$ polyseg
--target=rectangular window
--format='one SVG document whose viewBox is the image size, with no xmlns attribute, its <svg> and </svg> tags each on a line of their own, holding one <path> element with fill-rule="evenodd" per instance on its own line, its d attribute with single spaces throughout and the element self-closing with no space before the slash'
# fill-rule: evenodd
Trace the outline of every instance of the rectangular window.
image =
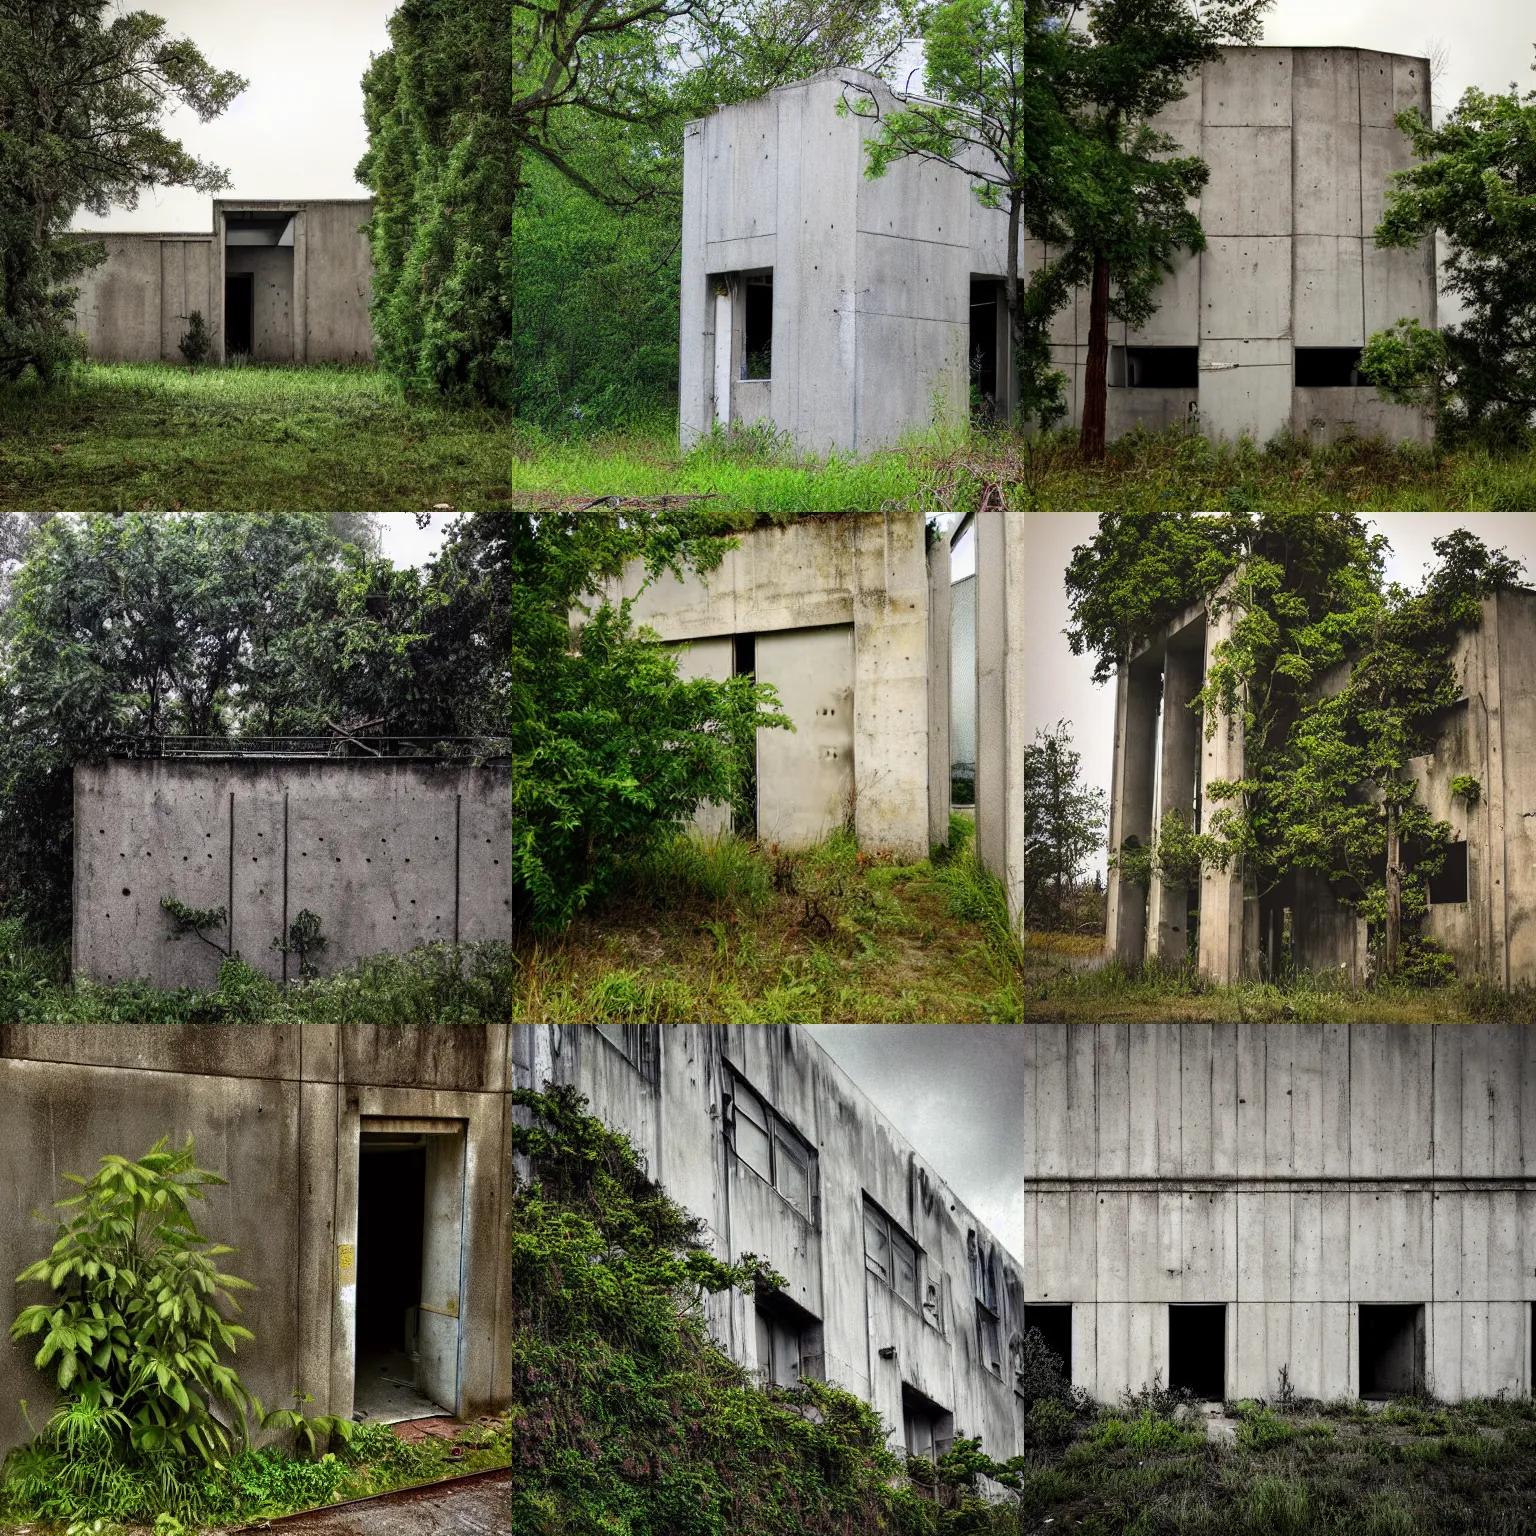
<svg viewBox="0 0 1536 1536">
<path fill-rule="evenodd" d="M 804 1379 L 824 1379 L 823 1329 L 820 1321 L 781 1294 L 765 1292 L 758 1296 L 755 1311 L 758 1368 L 766 1382 L 783 1387 L 794 1387 Z"/>
<path fill-rule="evenodd" d="M 1297 347 L 1295 351 L 1295 387 L 1302 388 L 1337 387 L 1357 387 L 1366 382 L 1360 372 L 1362 349 L 1358 347 Z"/>
<path fill-rule="evenodd" d="M 1434 905 L 1464 903 L 1468 901 L 1468 844 L 1464 840 L 1453 843 L 1447 848 L 1440 872 L 1430 878 L 1428 888 L 1428 901 Z"/>
<path fill-rule="evenodd" d="M 744 327 L 742 369 L 742 380 L 770 380 L 772 375 L 773 279 L 770 273 L 746 276 L 744 287 Z"/>
<path fill-rule="evenodd" d="M 738 1160 L 770 1185 L 807 1221 L 814 1221 L 815 1173 L 815 1154 L 807 1142 L 734 1072 L 730 1073 L 726 1120 L 730 1143 Z"/>
<path fill-rule="evenodd" d="M 948 1410 L 904 1382 L 902 1386 L 903 1427 L 906 1450 L 910 1458 L 934 1461 L 952 1448 L 954 1437 L 954 1417 Z"/>
<path fill-rule="evenodd" d="M 997 1282 L 996 1254 L 980 1243 L 973 1229 L 968 1236 L 968 1251 L 977 1322 L 978 1355 L 983 1365 L 995 1374 L 1002 1375 L 1002 1334 Z"/>
<path fill-rule="evenodd" d="M 866 1268 L 876 1275 L 916 1311 L 919 1307 L 919 1275 L 918 1252 L 916 1246 L 892 1220 L 866 1197 L 864 1214 Z"/>
<path fill-rule="evenodd" d="M 1199 386 L 1198 347 L 1128 347 L 1112 348 L 1110 368 L 1110 383 L 1129 388 L 1197 390 Z"/>
<path fill-rule="evenodd" d="M 1072 1365 L 1072 1308 L 1070 1304 L 1032 1304 L 1025 1307 L 1024 1318 L 1024 1330 L 1026 1338 L 1031 1332 L 1038 1333 L 1041 1344 L 1050 1355 L 1060 1362 L 1059 1369 L 1063 1380 L 1070 1384 Z"/>
</svg>

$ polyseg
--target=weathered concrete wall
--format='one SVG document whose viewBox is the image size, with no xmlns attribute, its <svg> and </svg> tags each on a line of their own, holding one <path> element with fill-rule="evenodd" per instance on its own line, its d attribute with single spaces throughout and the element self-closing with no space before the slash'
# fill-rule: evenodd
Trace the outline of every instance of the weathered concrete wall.
<svg viewBox="0 0 1536 1536">
<path fill-rule="evenodd" d="M 104 1154 L 140 1155 L 162 1136 L 195 1137 L 198 1161 L 228 1178 L 197 1212 L 204 1232 L 237 1248 L 226 1267 L 258 1287 L 243 1302 L 242 1320 L 257 1336 L 235 1358 L 243 1379 L 268 1405 L 287 1403 L 294 1389 L 312 1394 L 311 1412 L 351 1416 L 353 1400 L 355 1286 L 345 1284 L 337 1245 L 356 1243 L 358 1135 L 367 1116 L 419 1116 L 462 1125 L 466 1142 L 460 1413 L 474 1416 L 510 1400 L 506 1177 L 510 1161 L 507 1027 L 235 1026 L 96 1028 L 0 1025 L 0 1272 L 13 1277 L 52 1243 L 51 1203 L 69 1194 L 62 1173 L 91 1174 Z M 46 1415 L 50 1385 L 30 1365 L 34 1348 L 9 1344 L 0 1349 L 0 1450 L 30 1434 L 18 1403 L 28 1400 L 34 1422 Z M 48 1294 L 42 1287 L 15 1285 L 10 1314 Z"/>
<path fill-rule="evenodd" d="M 1103 1400 L 1168 1374 L 1168 1303 L 1226 1303 L 1227 1397 L 1272 1396 L 1282 1365 L 1299 1395 L 1332 1399 L 1358 1394 L 1358 1309 L 1362 1303 L 1418 1303 L 1426 1306 L 1428 1390 L 1444 1399 L 1531 1391 L 1531 1304 L 1536 1298 L 1536 1243 L 1531 1236 L 1536 1177 L 1527 1152 L 1536 1142 L 1536 1031 L 1514 1026 L 1026 1025 L 1026 1299 L 1073 1304 L 1073 1379 Z"/>
<path fill-rule="evenodd" d="M 316 967 L 327 974 L 374 953 L 403 952 L 422 943 L 511 939 L 511 818 L 509 770 L 401 761 L 121 760 L 77 767 L 75 785 L 74 967 L 102 983 L 138 976 L 162 987 L 214 985 L 221 956 L 193 935 L 171 942 L 161 899 L 171 895 L 190 906 L 228 909 L 233 927 L 215 934 L 273 979 L 297 975 L 298 961 L 268 947 L 304 908 L 319 914 L 327 942 Z"/>
<path fill-rule="evenodd" d="M 591 1100 L 594 1114 L 630 1135 L 666 1192 L 706 1222 L 711 1247 L 721 1257 L 755 1251 L 788 1278 L 790 1296 L 823 1324 L 825 1376 L 876 1406 L 899 1442 L 904 1381 L 953 1413 L 955 1435 L 979 1435 L 992 1455 L 1004 1458 L 1023 1449 L 1022 1397 L 1013 1390 L 1010 1353 L 1022 1336 L 1023 1277 L 1019 1265 L 820 1048 L 799 1029 L 692 1025 L 649 1029 L 660 1057 L 653 1085 L 623 1050 L 591 1026 L 516 1026 L 514 1049 L 514 1083 L 570 1082 Z M 735 1068 L 817 1153 L 817 1196 L 810 1221 L 734 1156 L 722 1124 L 726 1065 Z M 922 1249 L 919 1313 L 865 1269 L 861 1211 L 867 1192 Z M 994 1375 L 980 1360 L 968 1257 L 971 1242 L 997 1255 L 1005 1350 L 1003 1375 Z M 707 1309 L 713 1333 L 747 1368 L 759 1368 L 751 1297 L 712 1298 Z"/>
<path fill-rule="evenodd" d="M 1014 915 L 1022 923 L 1024 878 L 1023 873 L 1024 722 L 1023 577 L 1024 515 L 989 509 L 976 514 L 977 605 L 976 610 L 977 717 L 976 736 L 976 850 L 981 861 L 1004 881 Z"/>
<path fill-rule="evenodd" d="M 79 278 L 73 325 L 86 339 L 88 353 L 94 360 L 126 362 L 182 361 L 178 348 L 192 311 L 201 311 L 207 324 L 212 327 L 213 242 L 211 236 L 183 234 L 108 234 L 89 237 L 105 245 L 108 259 Z"/>
<path fill-rule="evenodd" d="M 715 572 L 680 580 L 668 574 L 646 588 L 640 563 L 631 564 L 609 595 L 635 597 L 634 620 L 670 642 L 715 639 L 739 635 L 773 635 L 853 625 L 853 783 L 856 832 L 864 848 L 890 850 L 913 859 L 927 856 L 929 827 L 928 782 L 928 577 L 923 516 L 914 512 L 829 515 L 751 531 Z M 772 757 L 780 767 L 795 760 L 796 749 L 816 752 L 814 719 L 796 721 L 801 734 L 773 742 Z"/>
<path fill-rule="evenodd" d="M 295 253 L 292 247 L 237 247 L 225 249 L 225 275 L 248 273 L 252 275 L 252 358 L 258 363 L 289 364 L 299 360 L 295 328 Z"/>
<path fill-rule="evenodd" d="M 370 241 L 362 228 L 372 216 L 371 201 L 308 202 L 303 209 L 302 243 L 296 234 L 296 263 L 302 268 L 300 328 L 304 362 L 367 362 L 374 356 L 370 314 L 372 269 Z"/>
</svg>

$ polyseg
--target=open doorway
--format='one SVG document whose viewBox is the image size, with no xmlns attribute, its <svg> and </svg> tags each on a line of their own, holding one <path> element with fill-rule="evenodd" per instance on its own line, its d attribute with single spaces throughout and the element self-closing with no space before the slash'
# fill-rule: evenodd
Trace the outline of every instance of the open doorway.
<svg viewBox="0 0 1536 1536">
<path fill-rule="evenodd" d="M 1169 1307 L 1169 1387 L 1187 1389 L 1199 1400 L 1211 1402 L 1225 1401 L 1225 1305 L 1196 1305 L 1176 1304 Z"/>
<path fill-rule="evenodd" d="M 374 1122 L 382 1128 L 362 1132 L 359 1155 L 354 1418 L 384 1423 L 456 1413 L 458 1406 L 464 1143 L 462 1127 L 428 1128 L 407 1122 Z"/>
<path fill-rule="evenodd" d="M 253 348 L 254 320 L 254 274 L 250 272 L 228 272 L 226 276 L 225 315 L 225 344 L 226 357 L 242 354 L 249 355 Z"/>
<path fill-rule="evenodd" d="M 1422 1392 L 1425 1384 L 1425 1341 L 1424 1306 L 1417 1304 L 1363 1304 L 1359 1305 L 1359 1391 L 1362 1398 L 1383 1399 Z"/>
</svg>

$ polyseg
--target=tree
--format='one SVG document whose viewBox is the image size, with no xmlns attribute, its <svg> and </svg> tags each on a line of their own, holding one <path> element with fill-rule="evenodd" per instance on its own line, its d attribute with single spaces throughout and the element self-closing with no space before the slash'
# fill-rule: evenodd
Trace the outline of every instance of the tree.
<svg viewBox="0 0 1536 1536">
<path fill-rule="evenodd" d="M 1024 748 L 1025 909 L 1047 925 L 1061 919 L 1067 894 L 1076 883 L 1089 854 L 1102 845 L 1106 814 L 1104 790 L 1085 786 L 1081 780 L 1081 754 L 1073 749 L 1069 722 L 1059 721 L 1053 730 L 1037 729 L 1035 741 Z"/>
<path fill-rule="evenodd" d="M 1384 215 L 1375 233 L 1378 247 L 1411 249 L 1441 231 L 1450 245 L 1441 284 L 1467 307 L 1467 319 L 1438 333 L 1408 319 L 1370 337 L 1361 366 L 1384 395 L 1401 403 L 1432 406 L 1449 434 L 1470 431 L 1498 441 L 1518 443 L 1527 439 L 1536 411 L 1536 91 L 1521 96 L 1513 86 L 1504 96 L 1469 90 L 1449 118 L 1437 128 L 1425 122 L 1415 107 L 1397 116 L 1397 125 L 1410 139 L 1418 163 L 1394 176 Z"/>
<path fill-rule="evenodd" d="M 74 298 L 69 280 L 105 259 L 104 246 L 65 234 L 79 208 L 104 216 L 114 204 L 133 208 L 144 188 L 181 185 L 212 191 L 228 185 L 226 173 L 189 154 L 159 126 L 167 111 L 185 106 L 205 122 L 221 114 L 248 83 L 236 74 L 214 70 L 190 39 L 170 37 L 161 19 L 140 11 L 111 14 L 108 0 L 0 0 L 0 379 L 15 380 L 30 369 L 48 381 L 77 355 L 69 330 Z"/>
</svg>

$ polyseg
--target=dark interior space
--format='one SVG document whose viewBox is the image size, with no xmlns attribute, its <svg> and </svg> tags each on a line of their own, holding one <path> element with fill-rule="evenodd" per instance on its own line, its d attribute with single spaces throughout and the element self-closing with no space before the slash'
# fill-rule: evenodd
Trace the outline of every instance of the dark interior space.
<svg viewBox="0 0 1536 1536">
<path fill-rule="evenodd" d="M 1024 1324 L 1026 1333 L 1037 1329 L 1047 1348 L 1060 1359 L 1063 1377 L 1069 1384 L 1072 1379 L 1072 1308 L 1070 1304 L 1032 1304 L 1025 1307 Z"/>
<path fill-rule="evenodd" d="M 1301 388 L 1334 387 L 1355 387 L 1364 382 L 1359 369 L 1362 351 L 1359 347 L 1299 348 L 1295 352 L 1295 386 Z"/>
<path fill-rule="evenodd" d="M 757 833 L 757 790 L 755 756 L 747 767 L 746 783 L 743 790 L 743 804 L 750 809 L 750 816 L 737 815 L 733 819 L 733 829 L 738 836 L 755 840 Z M 756 661 L 755 634 L 738 634 L 733 639 L 733 675 L 756 679 Z"/>
<path fill-rule="evenodd" d="M 1126 347 L 1125 352 L 1125 387 L 1198 390 L 1199 380 L 1198 367 L 1199 347 Z"/>
<path fill-rule="evenodd" d="M 1361 1398 L 1385 1398 L 1419 1392 L 1424 1386 L 1424 1307 L 1419 1304 L 1362 1304 L 1359 1308 L 1359 1389 Z"/>
<path fill-rule="evenodd" d="M 772 372 L 773 289 L 771 273 L 749 276 L 745 281 L 743 378 L 749 380 L 771 380 Z"/>
<path fill-rule="evenodd" d="M 902 1389 L 903 1429 L 908 1456 L 934 1461 L 952 1448 L 954 1437 L 954 1419 L 950 1412 L 916 1389 L 903 1382 Z"/>
<path fill-rule="evenodd" d="M 998 314 L 1001 287 L 994 281 L 972 280 L 970 287 L 970 310 L 969 363 L 974 417 L 980 421 L 994 421 L 998 411 Z"/>
<path fill-rule="evenodd" d="M 227 355 L 250 354 L 253 349 L 254 273 L 227 273 L 226 278 L 225 311 L 224 323 Z"/>
<path fill-rule="evenodd" d="M 1429 877 L 1428 898 L 1431 904 L 1457 904 L 1468 902 L 1468 843 L 1463 840 L 1451 844 L 1446 850 L 1440 873 Z"/>
<path fill-rule="evenodd" d="M 1189 1389 L 1200 1401 L 1224 1402 L 1225 1328 L 1225 1305 L 1171 1305 L 1169 1309 L 1169 1387 Z"/>
</svg>

